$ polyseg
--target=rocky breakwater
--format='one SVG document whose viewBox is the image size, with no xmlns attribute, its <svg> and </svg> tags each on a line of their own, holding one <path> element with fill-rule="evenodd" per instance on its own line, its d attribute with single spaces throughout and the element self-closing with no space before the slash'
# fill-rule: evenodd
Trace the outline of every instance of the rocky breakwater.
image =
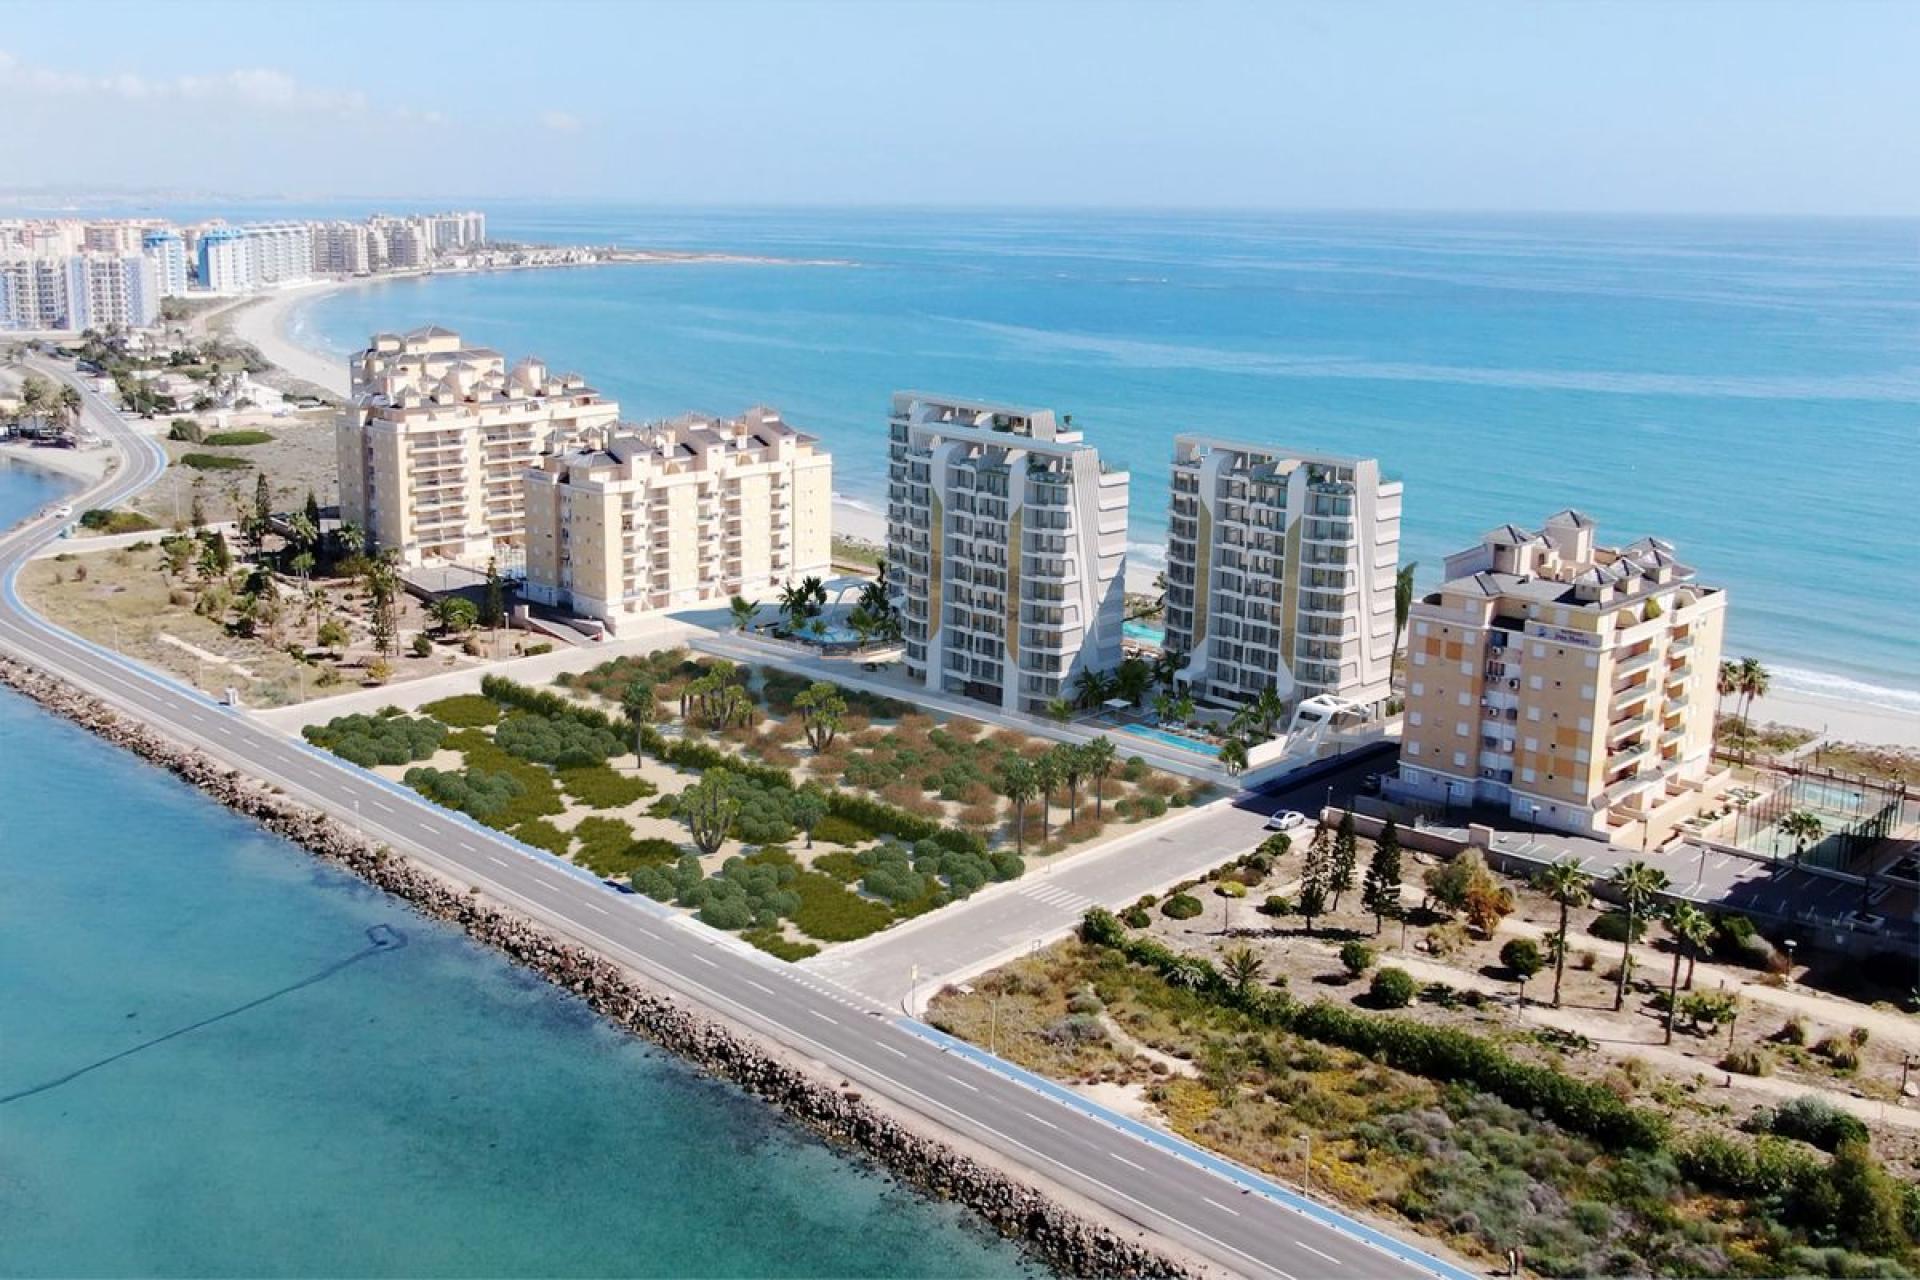
<svg viewBox="0 0 1920 1280">
<path fill-rule="evenodd" d="M 1147 1243 L 1144 1233 L 1130 1234 L 1065 1206 L 1060 1199 L 956 1148 L 950 1141 L 874 1104 L 843 1082 L 791 1061 L 778 1049 L 638 981 L 616 965 L 509 912 L 336 823 L 330 817 L 124 715 L 66 682 L 7 658 L 0 658 L 0 683 L 199 788 L 222 804 L 407 902 L 423 915 L 448 923 L 584 1000 L 600 1015 L 774 1104 L 832 1142 L 862 1152 L 929 1194 L 961 1202 L 1058 1272 L 1077 1276 L 1168 1277 L 1199 1273 Z"/>
</svg>

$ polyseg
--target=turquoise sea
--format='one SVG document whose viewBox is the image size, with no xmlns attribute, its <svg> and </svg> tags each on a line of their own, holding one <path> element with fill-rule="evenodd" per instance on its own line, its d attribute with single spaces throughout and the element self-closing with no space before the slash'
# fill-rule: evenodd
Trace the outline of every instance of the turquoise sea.
<svg viewBox="0 0 1920 1280">
<path fill-rule="evenodd" d="M 1069 410 L 1108 457 L 1133 468 L 1132 538 L 1143 561 L 1160 558 L 1172 434 L 1189 430 L 1375 456 L 1406 483 L 1404 551 L 1431 583 L 1444 556 L 1500 521 L 1535 522 L 1560 506 L 1580 506 L 1621 542 L 1654 531 L 1732 594 L 1732 649 L 1768 660 L 1782 686 L 1920 708 L 1920 650 L 1910 634 L 1920 586 L 1908 500 L 1920 441 L 1920 223 L 1905 221 L 827 211 L 753 212 L 489 205 L 493 235 L 529 241 L 611 243 L 841 261 L 845 266 L 698 264 L 445 277 L 341 291 L 295 313 L 294 336 L 345 355 L 374 331 L 436 321 L 514 356 L 530 351 L 585 374 L 636 418 L 771 403 L 827 442 L 843 495 L 872 504 L 881 492 L 887 400 L 894 388 L 945 390 Z"/>
<path fill-rule="evenodd" d="M 0 695 L 0 1130 L 0 1275 L 1005 1276 L 1032 1272 L 1020 1255 L 953 1206 L 931 1203 L 826 1147 L 761 1104 L 610 1028 L 575 1000 L 228 812 L 185 785 L 8 693 Z M 67 488 L 38 474 L 0 465 L 0 528 Z M 34 1095 L 9 1096 L 321 974 L 313 983 Z"/>
</svg>

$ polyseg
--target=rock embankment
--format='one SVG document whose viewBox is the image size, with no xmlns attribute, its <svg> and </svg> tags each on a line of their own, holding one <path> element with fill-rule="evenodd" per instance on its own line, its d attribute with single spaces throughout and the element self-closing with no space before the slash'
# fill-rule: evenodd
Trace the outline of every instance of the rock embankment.
<svg viewBox="0 0 1920 1280">
<path fill-rule="evenodd" d="M 902 1122 L 839 1082 L 799 1067 L 756 1039 L 637 981 L 629 972 L 498 907 L 345 828 L 322 813 L 193 749 L 182 746 L 65 682 L 7 658 L 0 658 L 0 684 L 182 778 L 226 806 L 408 903 L 423 915 L 448 923 L 584 1000 L 605 1018 L 773 1103 L 824 1137 L 864 1153 L 929 1194 L 963 1203 L 1060 1273 L 1086 1276 L 1185 1276 L 1195 1272 L 1147 1244 L 1071 1210 L 1043 1192 Z"/>
</svg>

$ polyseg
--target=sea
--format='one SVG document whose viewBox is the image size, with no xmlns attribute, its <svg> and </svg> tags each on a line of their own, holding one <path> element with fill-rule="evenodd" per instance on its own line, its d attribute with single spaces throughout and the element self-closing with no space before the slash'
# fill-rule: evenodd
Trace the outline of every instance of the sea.
<svg viewBox="0 0 1920 1280">
<path fill-rule="evenodd" d="M 578 1001 L 219 806 L 192 788 L 10 693 L 0 693 L 0 1180 L 0 1274 L 50 1276 L 1009 1276 L 1044 1274 L 958 1207 L 926 1200 L 879 1172 L 832 1150 L 770 1108 L 609 1026 Z M 0 463 L 0 528 L 70 489 L 63 481 Z"/>
<path fill-rule="evenodd" d="M 1405 485 L 1403 552 L 1424 587 L 1437 581 L 1443 558 L 1501 522 L 1531 523 L 1569 505 L 1593 515 L 1605 540 L 1664 536 L 1703 577 L 1730 590 L 1730 654 L 1761 657 L 1780 688 L 1920 710 L 1920 646 L 1912 642 L 1920 580 L 1909 494 L 1920 471 L 1920 221 L 1501 216 L 814 210 L 750 211 L 520 203 L 488 206 L 492 236 L 529 242 L 613 244 L 803 260 L 623 266 L 395 281 L 318 297 L 292 314 L 290 336 L 344 358 L 373 332 L 438 322 L 481 344 L 581 372 L 637 419 L 775 405 L 834 452 L 837 490 L 855 503 L 881 504 L 889 395 L 898 388 L 940 391 L 1067 411 L 1106 458 L 1132 470 L 1131 555 L 1149 566 L 1162 561 L 1171 439 L 1179 431 L 1375 457 Z"/>
</svg>

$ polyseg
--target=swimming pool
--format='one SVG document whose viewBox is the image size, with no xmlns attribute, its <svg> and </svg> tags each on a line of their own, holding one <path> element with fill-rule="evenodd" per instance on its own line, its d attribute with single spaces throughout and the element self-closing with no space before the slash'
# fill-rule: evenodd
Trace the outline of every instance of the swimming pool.
<svg viewBox="0 0 1920 1280">
<path fill-rule="evenodd" d="M 1121 726 L 1121 732 L 1151 739 L 1173 748 L 1205 755 L 1210 757 L 1218 755 L 1216 749 L 1204 742 L 1172 733 L 1154 726 L 1138 724 Z"/>
<path fill-rule="evenodd" d="M 1150 623 L 1134 620 L 1128 620 L 1122 623 L 1123 639 L 1134 643 L 1160 647 L 1164 644 L 1165 634 L 1164 629 Z"/>
</svg>

